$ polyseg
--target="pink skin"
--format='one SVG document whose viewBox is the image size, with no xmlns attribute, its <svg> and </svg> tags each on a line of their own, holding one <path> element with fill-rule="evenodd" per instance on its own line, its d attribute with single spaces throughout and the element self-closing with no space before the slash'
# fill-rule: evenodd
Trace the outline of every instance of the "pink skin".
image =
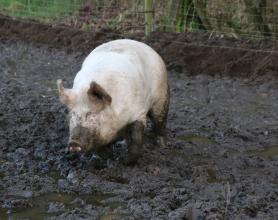
<svg viewBox="0 0 278 220">
<path fill-rule="evenodd" d="M 62 80 L 57 81 L 58 90 L 61 102 L 67 106 L 71 113 L 69 123 L 70 136 L 69 140 L 68 151 L 75 152 L 81 152 L 95 151 L 117 139 L 119 134 L 128 127 L 130 138 L 129 148 L 130 154 L 127 161 L 134 162 L 138 159 L 143 140 L 142 136 L 144 128 L 146 124 L 147 116 L 151 116 L 157 136 L 158 144 L 162 146 L 166 146 L 166 123 L 169 100 L 167 77 L 167 71 L 164 63 L 160 56 L 150 47 L 140 42 L 126 39 L 112 41 L 101 45 L 94 49 L 86 58 L 83 63 L 74 80 L 72 89 L 63 88 Z M 160 172 L 156 169 L 155 176 Z"/>
</svg>

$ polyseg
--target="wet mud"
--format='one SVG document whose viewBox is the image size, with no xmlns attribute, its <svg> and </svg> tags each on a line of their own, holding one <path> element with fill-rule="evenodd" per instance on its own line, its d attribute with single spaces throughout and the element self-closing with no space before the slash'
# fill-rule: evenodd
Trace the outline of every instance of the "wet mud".
<svg viewBox="0 0 278 220">
<path fill-rule="evenodd" d="M 71 157 L 63 152 L 66 146 L 68 134 L 66 119 L 67 110 L 59 102 L 56 87 L 56 79 L 63 78 L 67 86 L 71 86 L 72 81 L 86 54 L 83 50 L 69 51 L 65 48 L 54 47 L 49 44 L 39 44 L 16 39 L 1 38 L 0 43 L 0 204 L 0 219 L 252 219 L 275 219 L 278 215 L 278 175 L 277 171 L 278 161 L 278 86 L 272 63 L 265 67 L 264 75 L 245 75 L 237 76 L 222 72 L 206 72 L 205 67 L 198 75 L 196 67 L 187 68 L 181 61 L 178 69 L 168 63 L 171 100 L 168 118 L 168 146 L 164 148 L 156 145 L 149 127 L 145 131 L 143 154 L 135 166 L 124 166 L 119 159 L 125 151 L 124 143 L 116 143 L 111 146 L 112 155 L 104 155 L 86 154 L 79 157 Z M 217 62 L 218 53 L 213 59 Z"/>
<path fill-rule="evenodd" d="M 169 69 L 184 73 L 196 75 L 200 73 L 215 76 L 247 77 L 252 80 L 262 77 L 277 77 L 278 66 L 277 62 L 278 56 L 278 43 L 270 38 L 264 40 L 254 41 L 247 39 L 236 39 L 212 32 L 177 33 L 161 32 L 154 32 L 148 37 L 144 37 L 144 32 L 140 31 L 123 33 L 122 31 L 106 28 L 102 28 L 95 32 L 94 30 L 88 31 L 82 31 L 73 27 L 69 27 L 60 25 L 53 26 L 30 21 L 18 20 L 0 15 L 0 40 L 20 39 L 32 43 L 41 43 L 46 44 L 51 48 L 62 49 L 68 52 L 80 52 L 87 55 L 91 50 L 102 43 L 115 39 L 124 38 L 129 38 L 139 40 L 145 42 L 154 48 L 163 57 Z"/>
</svg>

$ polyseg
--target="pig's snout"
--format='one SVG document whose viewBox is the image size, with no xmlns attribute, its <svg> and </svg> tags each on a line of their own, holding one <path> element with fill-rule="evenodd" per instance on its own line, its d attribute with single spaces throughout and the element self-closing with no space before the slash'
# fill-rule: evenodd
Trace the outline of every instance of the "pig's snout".
<svg viewBox="0 0 278 220">
<path fill-rule="evenodd" d="M 72 142 L 71 140 L 68 146 L 69 153 L 70 152 L 77 152 L 77 153 L 82 151 L 82 147 L 80 142 L 76 140 L 72 140 Z"/>
<path fill-rule="evenodd" d="M 90 141 L 91 134 L 88 128 L 87 128 L 80 126 L 76 126 L 71 132 L 71 133 L 68 146 L 68 151 L 71 152 L 78 152 L 76 153 L 82 152 L 86 152 L 88 149 Z"/>
</svg>

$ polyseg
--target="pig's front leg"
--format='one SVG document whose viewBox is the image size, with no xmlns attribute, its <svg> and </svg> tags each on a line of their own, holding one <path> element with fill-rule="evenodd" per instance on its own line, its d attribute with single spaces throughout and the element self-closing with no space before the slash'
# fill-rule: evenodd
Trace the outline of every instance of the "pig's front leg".
<svg viewBox="0 0 278 220">
<path fill-rule="evenodd" d="M 143 144 L 143 140 L 144 126 L 143 122 L 137 121 L 134 122 L 128 126 L 128 138 L 127 136 L 128 144 L 128 154 L 124 162 L 128 165 L 132 165 L 136 163 L 141 154 L 141 149 Z"/>
</svg>

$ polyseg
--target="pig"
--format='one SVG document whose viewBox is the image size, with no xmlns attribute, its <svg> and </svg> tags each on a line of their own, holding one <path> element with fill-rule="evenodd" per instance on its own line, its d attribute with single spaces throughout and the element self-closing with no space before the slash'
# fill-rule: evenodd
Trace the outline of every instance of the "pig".
<svg viewBox="0 0 278 220">
<path fill-rule="evenodd" d="M 124 39 L 120 39 L 105 43 L 95 48 L 85 59 L 80 70 L 77 74 L 74 80 L 72 89 L 64 88 L 63 84 L 61 79 L 57 80 L 57 84 L 60 101 L 69 108 L 69 138 L 68 149 L 72 152 L 77 152 L 98 151 L 116 141 L 122 139 L 126 139 L 128 146 L 128 153 L 124 162 L 127 164 L 134 164 L 140 156 L 143 143 L 143 134 L 146 123 L 148 117 L 151 120 L 158 144 L 161 146 L 166 146 L 166 128 L 169 100 L 169 91 L 166 66 L 163 60 L 152 48 L 145 44 L 134 40 Z"/>
</svg>

